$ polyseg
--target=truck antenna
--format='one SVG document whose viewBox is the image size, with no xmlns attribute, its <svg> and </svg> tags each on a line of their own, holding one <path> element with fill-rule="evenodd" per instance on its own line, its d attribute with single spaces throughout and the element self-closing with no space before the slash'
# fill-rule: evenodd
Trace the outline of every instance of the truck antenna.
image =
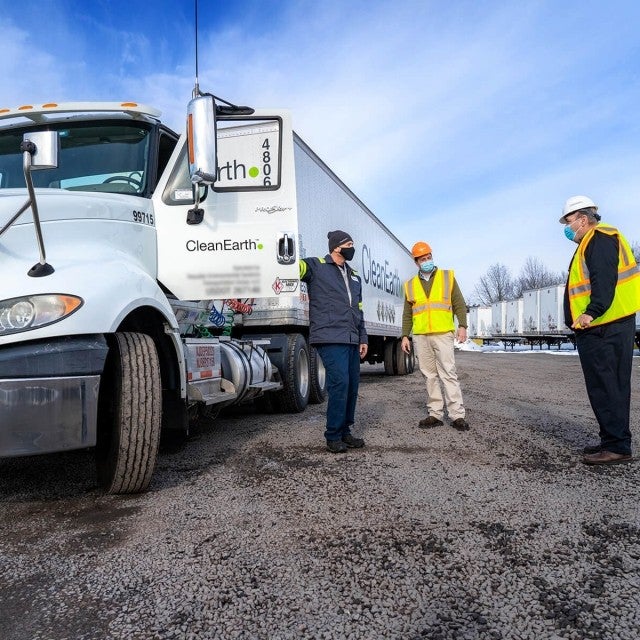
<svg viewBox="0 0 640 640">
<path fill-rule="evenodd" d="M 201 93 L 199 86 L 198 38 L 198 0 L 194 0 L 195 28 L 195 85 L 193 91 L 192 98 L 211 96 L 214 101 L 216 114 L 221 115 L 250 115 L 254 113 L 254 109 L 247 106 L 236 105 L 213 94 L 209 93 Z M 218 102 L 223 102 L 225 106 L 218 104 Z"/>
<path fill-rule="evenodd" d="M 198 0 L 194 0 L 195 24 L 195 84 L 192 97 L 194 98 L 200 95 L 199 83 L 198 74 L 199 76 L 198 61 Z"/>
</svg>

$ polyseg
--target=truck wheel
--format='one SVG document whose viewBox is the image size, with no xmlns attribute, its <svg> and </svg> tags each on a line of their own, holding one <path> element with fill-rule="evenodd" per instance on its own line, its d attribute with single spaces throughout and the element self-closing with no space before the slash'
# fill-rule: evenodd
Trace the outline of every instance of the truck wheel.
<svg viewBox="0 0 640 640">
<path fill-rule="evenodd" d="M 396 367 L 396 371 L 397 375 L 406 375 L 412 373 L 415 367 L 415 357 L 413 347 L 408 355 L 402 349 L 402 341 L 396 341 L 395 345 Z"/>
<path fill-rule="evenodd" d="M 309 403 L 314 404 L 323 403 L 327 396 L 326 383 L 326 373 L 324 365 L 317 351 L 313 346 L 309 346 L 309 362 L 310 386 Z"/>
<path fill-rule="evenodd" d="M 309 364 L 309 352 L 307 342 L 302 334 L 288 334 L 283 370 L 281 374 L 284 389 L 277 393 L 277 404 L 284 413 L 296 413 L 304 411 L 309 401 L 310 387 Z"/>
<path fill-rule="evenodd" d="M 148 335 L 137 333 L 115 333 L 110 347 L 101 382 L 99 399 L 98 436 L 96 451 L 97 468 L 99 485 L 108 493 L 117 494 L 142 492 L 149 486 L 156 461 L 161 428 L 162 395 L 159 363 L 155 345 Z"/>
<path fill-rule="evenodd" d="M 386 340 L 384 344 L 384 367 L 386 375 L 396 375 L 397 369 L 395 362 L 395 340 Z"/>
</svg>

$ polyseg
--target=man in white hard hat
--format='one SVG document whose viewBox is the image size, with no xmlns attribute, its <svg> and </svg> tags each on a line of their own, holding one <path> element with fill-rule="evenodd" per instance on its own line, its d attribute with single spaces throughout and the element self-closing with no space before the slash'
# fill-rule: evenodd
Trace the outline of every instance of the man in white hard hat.
<svg viewBox="0 0 640 640">
<path fill-rule="evenodd" d="M 583 462 L 590 465 L 608 465 L 632 461 L 630 422 L 631 375 L 635 330 L 635 314 L 640 308 L 640 271 L 628 242 L 616 228 L 601 222 L 595 203 L 587 196 L 575 196 L 566 200 L 560 221 L 565 227 L 565 236 L 578 245 L 570 264 L 564 302 L 565 323 L 574 330 L 589 399 L 600 428 L 600 443 L 594 446 L 585 447 Z"/>
</svg>

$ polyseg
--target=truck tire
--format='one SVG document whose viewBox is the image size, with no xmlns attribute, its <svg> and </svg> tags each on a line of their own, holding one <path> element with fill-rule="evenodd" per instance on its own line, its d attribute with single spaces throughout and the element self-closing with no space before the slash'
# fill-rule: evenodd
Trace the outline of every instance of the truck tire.
<svg viewBox="0 0 640 640">
<path fill-rule="evenodd" d="M 109 494 L 139 493 L 146 490 L 150 483 L 156 461 L 161 429 L 162 394 L 159 361 L 156 348 L 150 336 L 138 333 L 115 333 L 111 342 L 101 382 L 99 398 L 98 434 L 96 457 L 99 484 Z"/>
<path fill-rule="evenodd" d="M 283 389 L 276 394 L 277 405 L 284 413 L 298 413 L 304 411 L 309 401 L 310 387 L 309 351 L 307 343 L 303 335 L 296 333 L 287 335 L 287 343 L 283 366 L 281 373 Z"/>
<path fill-rule="evenodd" d="M 386 375 L 396 375 L 397 371 L 397 368 L 395 363 L 396 359 L 395 346 L 395 340 L 386 340 L 384 344 L 384 367 Z"/>
<path fill-rule="evenodd" d="M 402 350 L 402 343 L 399 339 L 395 344 L 396 370 L 397 375 L 406 375 L 414 372 L 415 365 L 415 355 L 412 347 L 409 355 Z"/>
<path fill-rule="evenodd" d="M 326 373 L 324 365 L 317 351 L 313 346 L 309 346 L 309 367 L 310 383 L 309 404 L 321 404 L 327 397 L 326 382 Z"/>
</svg>

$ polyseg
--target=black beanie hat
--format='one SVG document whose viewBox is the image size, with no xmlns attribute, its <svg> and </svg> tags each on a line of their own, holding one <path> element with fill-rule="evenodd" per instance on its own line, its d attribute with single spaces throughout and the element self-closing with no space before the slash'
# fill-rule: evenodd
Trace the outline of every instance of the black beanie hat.
<svg viewBox="0 0 640 640">
<path fill-rule="evenodd" d="M 353 241 L 351 236 L 347 232 L 339 230 L 327 232 L 328 244 L 330 254 L 335 248 L 349 241 Z"/>
</svg>

